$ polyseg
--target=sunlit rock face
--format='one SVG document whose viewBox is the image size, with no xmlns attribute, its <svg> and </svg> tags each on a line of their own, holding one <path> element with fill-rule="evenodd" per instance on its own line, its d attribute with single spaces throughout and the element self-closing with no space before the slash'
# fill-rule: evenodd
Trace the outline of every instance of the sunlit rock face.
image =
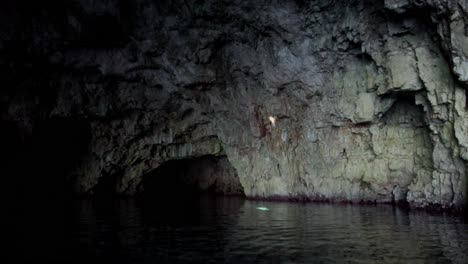
<svg viewBox="0 0 468 264">
<path fill-rule="evenodd" d="M 277 198 L 301 198 L 313 200 L 391 202 L 408 202 L 413 206 L 461 207 L 467 202 L 468 116 L 466 92 L 468 85 L 468 2 L 463 0 L 453 0 L 253 1 L 157 1 L 77 0 L 67 4 L 60 3 L 24 5 L 10 1 L 1 12 L 0 66 L 7 91 L 2 93 L 2 118 L 17 125 L 26 138 L 34 133 L 35 123 L 50 118 L 77 119 L 88 123 L 91 136 L 86 153 L 69 175 L 78 193 L 90 193 L 103 177 L 116 177 L 114 189 L 119 194 L 134 194 L 147 174 L 167 161 L 207 156 L 225 156 L 237 173 L 244 192 L 248 197 Z"/>
</svg>

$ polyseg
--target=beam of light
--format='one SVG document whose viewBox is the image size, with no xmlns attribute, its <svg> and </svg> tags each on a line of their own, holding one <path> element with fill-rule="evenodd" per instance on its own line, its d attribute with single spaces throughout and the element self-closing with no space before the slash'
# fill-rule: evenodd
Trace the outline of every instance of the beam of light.
<svg viewBox="0 0 468 264">
<path fill-rule="evenodd" d="M 265 207 L 257 207 L 258 210 L 265 211 L 269 211 L 269 208 Z"/>
<path fill-rule="evenodd" d="M 269 120 L 271 123 L 273 127 L 275 127 L 276 119 L 275 117 L 271 116 L 269 116 Z"/>
</svg>

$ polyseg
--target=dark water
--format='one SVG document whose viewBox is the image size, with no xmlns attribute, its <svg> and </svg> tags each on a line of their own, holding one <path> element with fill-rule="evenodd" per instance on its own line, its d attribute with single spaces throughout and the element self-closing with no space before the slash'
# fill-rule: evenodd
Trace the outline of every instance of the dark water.
<svg viewBox="0 0 468 264">
<path fill-rule="evenodd" d="M 63 231 L 57 252 L 53 252 L 62 263 L 468 263 L 468 222 L 460 217 L 428 214 L 424 212 L 408 211 L 389 207 L 289 203 L 248 201 L 238 198 L 202 197 L 188 203 L 172 204 L 168 203 L 143 205 L 132 200 L 121 200 L 111 203 L 97 203 L 88 200 L 76 202 L 65 222 L 57 221 Z M 262 211 L 257 207 L 267 207 L 269 211 Z M 41 243 L 41 238 L 37 238 L 35 243 Z M 46 245 L 40 250 L 48 250 Z M 28 252 L 27 245 L 24 254 Z"/>
</svg>

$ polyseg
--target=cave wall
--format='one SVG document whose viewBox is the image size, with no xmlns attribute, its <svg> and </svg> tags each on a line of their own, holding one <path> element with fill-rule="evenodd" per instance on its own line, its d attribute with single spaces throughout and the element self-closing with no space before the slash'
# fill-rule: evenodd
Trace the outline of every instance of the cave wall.
<svg viewBox="0 0 468 264">
<path fill-rule="evenodd" d="M 15 124 L 26 138 L 34 134 L 38 123 L 51 118 L 76 119 L 87 122 L 91 134 L 87 151 L 67 177 L 74 179 L 77 193 L 90 193 L 102 177 L 116 177 L 116 193 L 134 194 L 144 175 L 170 160 L 225 155 L 237 172 L 245 193 L 249 197 L 303 198 L 314 200 L 374 201 L 379 202 L 406 201 L 415 206 L 440 205 L 444 207 L 461 207 L 467 199 L 468 121 L 466 90 L 468 86 L 468 2 L 461 0 L 403 0 L 225 1 L 76 0 L 36 2 L 6 1 L 0 12 L 0 66 L 4 88 L 1 93 L 2 120 Z"/>
</svg>

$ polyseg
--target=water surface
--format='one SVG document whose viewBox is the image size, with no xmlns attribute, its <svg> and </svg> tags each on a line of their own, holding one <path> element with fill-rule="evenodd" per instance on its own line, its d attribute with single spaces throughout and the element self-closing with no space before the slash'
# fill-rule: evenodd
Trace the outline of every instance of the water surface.
<svg viewBox="0 0 468 264">
<path fill-rule="evenodd" d="M 419 211 L 409 211 L 387 206 L 365 206 L 248 201 L 233 197 L 202 197 L 189 202 L 174 204 L 169 202 L 141 204 L 133 200 L 119 200 L 115 202 L 101 203 L 85 200 L 75 202 L 72 212 L 63 229 L 65 233 L 61 253 L 62 260 L 71 263 L 109 262 L 114 263 L 468 263 L 468 222 L 462 218 L 439 214 L 433 215 Z M 269 210 L 258 210 L 264 206 Z"/>
</svg>

